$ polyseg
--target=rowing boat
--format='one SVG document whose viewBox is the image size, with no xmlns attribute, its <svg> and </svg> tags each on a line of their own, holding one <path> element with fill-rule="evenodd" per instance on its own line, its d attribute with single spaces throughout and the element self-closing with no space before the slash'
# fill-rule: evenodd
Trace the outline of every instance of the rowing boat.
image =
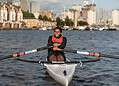
<svg viewBox="0 0 119 86">
<path fill-rule="evenodd" d="M 46 66 L 47 71 L 51 77 L 59 83 L 64 86 L 68 86 L 68 85 L 72 79 L 73 75 L 75 71 L 75 66 L 76 68 L 77 64 L 44 64 L 45 68 Z M 58 62 L 54 62 L 56 63 L 60 63 L 59 60 Z"/>
<path fill-rule="evenodd" d="M 37 61 L 27 60 L 18 58 L 15 60 L 26 62 L 33 63 L 44 64 L 45 68 L 46 66 L 47 71 L 51 77 L 64 86 L 68 86 L 68 85 L 72 79 L 73 75 L 75 71 L 75 67 L 80 64 L 81 67 L 82 65 L 82 63 L 96 62 L 101 60 L 99 59 L 90 60 L 80 61 L 69 61 L 67 60 L 66 62 L 60 61 L 51 61 L 53 62 L 45 61 Z"/>
</svg>

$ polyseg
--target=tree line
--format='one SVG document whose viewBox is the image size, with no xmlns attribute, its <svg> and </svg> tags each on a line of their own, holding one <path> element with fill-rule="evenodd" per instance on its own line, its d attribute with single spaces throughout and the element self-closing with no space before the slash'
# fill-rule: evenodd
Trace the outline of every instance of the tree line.
<svg viewBox="0 0 119 86">
<path fill-rule="evenodd" d="M 68 15 L 64 20 L 59 17 L 56 18 L 56 20 L 54 20 L 49 17 L 45 15 L 44 16 L 40 15 L 39 15 L 38 19 L 40 20 L 52 22 L 54 21 L 58 24 L 56 25 L 61 27 L 66 26 L 74 26 L 74 21 L 71 19 L 69 19 Z M 29 12 L 23 11 L 22 10 L 23 14 L 23 18 L 26 19 L 35 19 L 35 18 L 34 14 Z M 80 26 L 88 25 L 88 23 L 84 21 L 79 21 L 78 20 L 77 25 Z"/>
<path fill-rule="evenodd" d="M 23 15 L 23 19 L 35 19 L 35 18 L 34 14 L 27 11 L 22 11 Z M 43 15 L 45 16 L 39 15 L 38 19 L 45 21 L 54 21 L 49 17 L 48 17 L 45 15 Z"/>
<path fill-rule="evenodd" d="M 64 21 L 59 17 L 56 18 L 57 26 L 63 27 L 64 26 L 74 26 L 74 22 L 71 18 L 70 20 L 68 16 L 67 16 Z M 88 23 L 84 21 L 77 21 L 77 25 L 79 26 L 83 26 L 88 25 Z"/>
</svg>

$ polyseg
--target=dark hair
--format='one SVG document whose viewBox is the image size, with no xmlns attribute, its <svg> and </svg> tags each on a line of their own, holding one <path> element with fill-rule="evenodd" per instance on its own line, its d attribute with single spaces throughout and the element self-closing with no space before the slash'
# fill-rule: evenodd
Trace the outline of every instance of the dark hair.
<svg viewBox="0 0 119 86">
<path fill-rule="evenodd" d="M 59 29 L 62 34 L 62 28 L 60 27 L 56 27 L 52 30 L 56 31 L 54 30 Z"/>
</svg>

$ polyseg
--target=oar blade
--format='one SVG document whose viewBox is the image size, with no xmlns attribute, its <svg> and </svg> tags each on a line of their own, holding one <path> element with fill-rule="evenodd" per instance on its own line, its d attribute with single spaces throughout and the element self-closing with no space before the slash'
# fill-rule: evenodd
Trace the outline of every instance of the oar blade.
<svg viewBox="0 0 119 86">
<path fill-rule="evenodd" d="M 14 56 L 12 55 L 7 55 L 9 56 L 1 57 L 0 56 L 0 61 L 5 59 L 12 58 Z"/>
<path fill-rule="evenodd" d="M 102 57 L 112 58 L 115 59 L 119 59 L 119 55 L 116 55 L 104 54 L 99 55 Z"/>
</svg>

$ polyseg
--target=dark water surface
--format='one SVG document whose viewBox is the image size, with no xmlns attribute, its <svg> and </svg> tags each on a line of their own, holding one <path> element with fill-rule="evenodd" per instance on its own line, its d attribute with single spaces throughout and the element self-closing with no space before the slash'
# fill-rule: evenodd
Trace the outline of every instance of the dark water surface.
<svg viewBox="0 0 119 86">
<path fill-rule="evenodd" d="M 3 61 L 0 61 L 0 86 L 61 86 L 57 83 L 46 74 L 44 66 L 39 64 L 26 63 L 10 59 L 7 59 Z M 76 69 L 74 76 L 69 86 L 119 86 L 119 60 L 110 58 L 103 58 L 101 61 L 94 63 L 83 64 L 83 67 L 77 66 Z M 91 31 L 93 32 L 85 31 L 68 31 L 64 32 L 64 34 L 67 38 L 68 42 L 66 47 L 72 47 L 70 48 L 75 49 L 87 51 L 93 51 L 102 52 L 107 54 L 111 54 L 116 55 L 114 54 L 119 54 L 119 32 L 117 31 Z M 0 34 L 0 58 L 4 57 L 14 52 L 19 52 L 33 49 L 41 47 L 46 45 L 48 37 L 53 32 L 49 31 L 27 30 L 21 30 L 17 31 L 13 30 L 6 31 L 1 29 Z M 26 59 L 37 60 L 44 60 L 47 56 L 47 51 L 42 51 L 37 53 L 22 57 L 22 58 Z M 66 56 L 72 60 L 78 60 L 82 57 L 84 57 L 85 56 L 75 54 L 67 53 Z"/>
</svg>

